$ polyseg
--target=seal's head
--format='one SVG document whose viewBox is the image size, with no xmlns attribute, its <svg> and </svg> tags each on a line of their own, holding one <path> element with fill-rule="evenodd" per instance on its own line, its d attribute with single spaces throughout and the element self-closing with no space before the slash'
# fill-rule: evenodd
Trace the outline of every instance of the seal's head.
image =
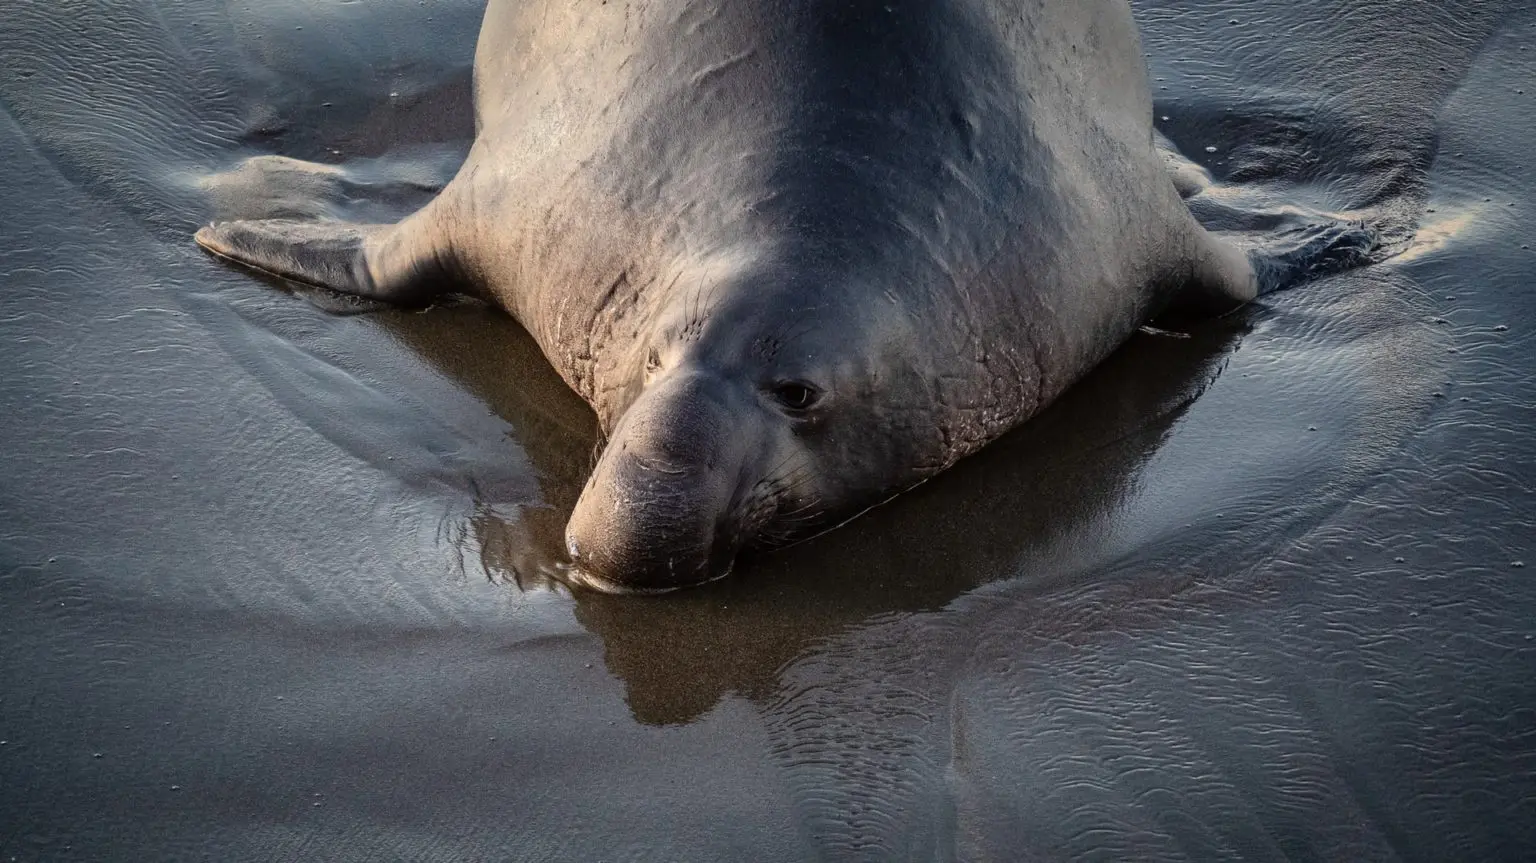
<svg viewBox="0 0 1536 863">
<path fill-rule="evenodd" d="M 726 576 L 742 549 L 780 546 L 812 534 L 921 480 L 933 471 L 921 469 L 924 435 L 937 436 L 931 422 L 922 427 L 927 392 L 908 314 L 891 299 L 882 310 L 849 300 L 846 288 L 815 279 L 779 276 L 739 279 L 672 302 L 632 347 L 637 373 L 623 406 L 616 409 L 609 439 L 567 526 L 566 541 L 578 583 L 610 592 L 661 592 Z"/>
</svg>

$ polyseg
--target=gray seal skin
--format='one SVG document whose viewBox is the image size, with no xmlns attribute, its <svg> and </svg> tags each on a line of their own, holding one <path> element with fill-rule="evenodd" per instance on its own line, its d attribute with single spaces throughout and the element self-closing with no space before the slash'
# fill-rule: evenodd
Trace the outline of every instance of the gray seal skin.
<svg viewBox="0 0 1536 863">
<path fill-rule="evenodd" d="M 594 408 L 608 442 L 565 530 L 578 581 L 603 590 L 658 591 L 723 576 L 743 548 L 777 546 L 823 530 L 924 481 L 1034 415 L 1154 315 L 1176 305 L 1222 312 L 1250 300 L 1341 239 L 1331 227 L 1301 230 L 1280 252 L 1243 252 L 1208 233 L 1192 218 L 1153 139 L 1148 81 L 1131 12 L 1124 0 L 954 0 L 927 2 L 792 0 L 581 2 L 491 0 L 478 41 L 475 69 L 476 142 L 454 180 L 428 205 L 395 226 L 285 220 L 230 222 L 202 228 L 196 240 L 215 254 L 291 279 L 390 302 L 423 304 L 448 291 L 469 292 L 501 305 L 530 332 L 564 380 Z"/>
</svg>

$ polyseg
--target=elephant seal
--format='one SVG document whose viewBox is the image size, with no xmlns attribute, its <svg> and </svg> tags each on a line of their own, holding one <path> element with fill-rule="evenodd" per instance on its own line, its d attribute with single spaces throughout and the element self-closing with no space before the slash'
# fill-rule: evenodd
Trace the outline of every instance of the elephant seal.
<svg viewBox="0 0 1536 863">
<path fill-rule="evenodd" d="M 1149 88 L 1137 32 L 1126 0 L 741 0 L 737 2 L 490 0 L 477 46 L 474 73 L 476 141 L 457 175 L 430 204 L 394 226 L 285 220 L 225 222 L 199 230 L 196 241 L 215 254 L 294 280 L 395 303 L 423 304 L 448 291 L 473 293 L 502 306 L 528 330 L 566 382 L 594 408 L 607 443 L 565 529 L 577 581 L 604 590 L 649 592 L 698 583 L 726 574 L 742 548 L 776 546 L 819 532 L 928 479 L 1041 410 L 1153 315 L 1172 307 L 1230 310 L 1313 265 L 1323 253 L 1359 244 L 1336 225 L 1303 226 L 1278 248 L 1242 251 L 1204 231 L 1183 201 L 1153 137 Z"/>
</svg>

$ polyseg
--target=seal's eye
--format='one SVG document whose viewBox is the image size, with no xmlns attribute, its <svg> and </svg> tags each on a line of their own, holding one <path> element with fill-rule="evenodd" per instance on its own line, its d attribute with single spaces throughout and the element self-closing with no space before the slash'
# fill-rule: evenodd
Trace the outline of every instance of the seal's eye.
<svg viewBox="0 0 1536 863">
<path fill-rule="evenodd" d="M 814 387 L 806 383 L 798 381 L 790 381 L 774 385 L 770 391 L 773 397 L 781 406 L 790 411 L 797 412 L 808 410 L 821 400 L 821 392 Z"/>
</svg>

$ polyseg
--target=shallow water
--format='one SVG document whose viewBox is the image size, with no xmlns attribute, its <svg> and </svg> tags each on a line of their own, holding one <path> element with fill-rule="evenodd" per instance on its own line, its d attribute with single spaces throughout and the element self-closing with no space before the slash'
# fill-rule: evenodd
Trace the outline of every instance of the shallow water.
<svg viewBox="0 0 1536 863">
<path fill-rule="evenodd" d="M 547 583 L 552 547 L 591 460 L 595 423 L 510 321 L 478 306 L 339 315 L 206 258 L 188 240 L 197 224 L 237 212 L 311 212 L 313 197 L 253 195 L 282 164 L 241 160 L 271 154 L 334 163 L 343 213 L 379 219 L 409 208 L 452 172 L 468 141 L 467 84 L 479 9 L 475 2 L 0 2 L 0 357 L 0 859 L 512 859 L 516 860 L 1523 859 L 1536 844 L 1536 442 L 1536 250 L 1536 12 L 1523 2 L 1138 2 L 1163 132 L 1238 194 L 1353 213 L 1386 227 L 1403 252 L 1388 263 L 1317 281 L 1182 338 L 1141 334 L 1044 417 L 910 495 L 818 541 L 748 563 L 728 582 L 658 601 L 571 595 Z"/>
</svg>

